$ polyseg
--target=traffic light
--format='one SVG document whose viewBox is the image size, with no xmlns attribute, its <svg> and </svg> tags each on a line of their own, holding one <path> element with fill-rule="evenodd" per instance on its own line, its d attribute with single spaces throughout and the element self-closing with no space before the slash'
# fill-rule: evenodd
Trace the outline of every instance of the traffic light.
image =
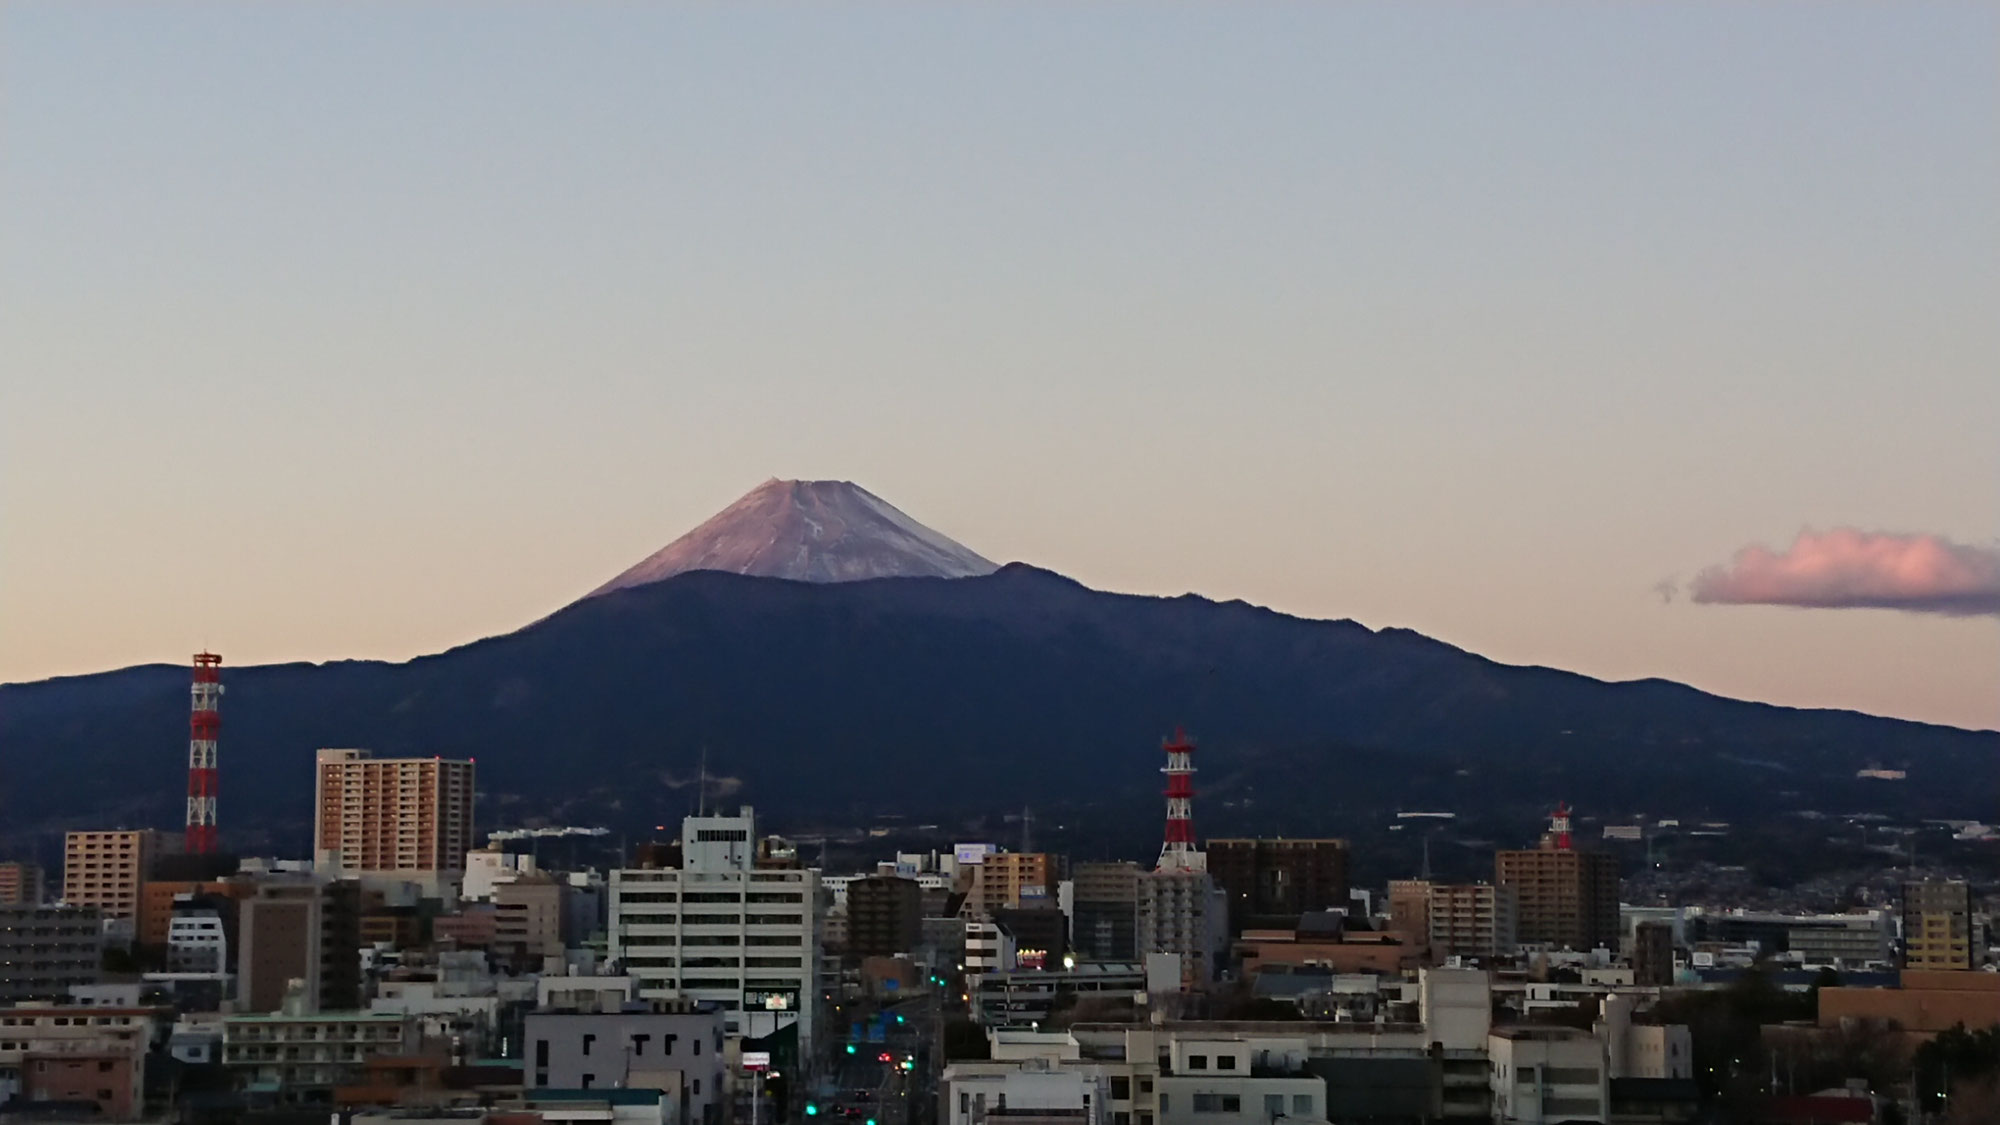
<svg viewBox="0 0 2000 1125">
<path fill-rule="evenodd" d="M 898 1024 L 902 1024 L 906 1022 L 905 1016 L 901 1013 L 897 1013 L 895 1017 Z"/>
<path fill-rule="evenodd" d="M 817 1116 L 820 1111 L 816 1103 L 808 1102 L 805 1106 L 804 1111 L 807 1116 Z"/>
<path fill-rule="evenodd" d="M 846 1053 L 852 1055 L 857 1053 L 857 1049 L 854 1043 L 850 1043 L 846 1045 Z"/>
</svg>

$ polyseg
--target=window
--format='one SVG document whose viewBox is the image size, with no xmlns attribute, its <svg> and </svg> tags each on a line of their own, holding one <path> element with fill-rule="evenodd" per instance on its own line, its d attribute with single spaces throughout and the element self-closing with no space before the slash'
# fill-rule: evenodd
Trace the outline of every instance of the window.
<svg viewBox="0 0 2000 1125">
<path fill-rule="evenodd" d="M 1110 1079 L 1110 1097 L 1115 1100 L 1130 1100 L 1130 1078 L 1121 1076 L 1115 1076 Z"/>
<path fill-rule="evenodd" d="M 960 1115 L 968 1115 L 970 1112 L 970 1096 L 968 1092 L 964 1090 L 960 1090 L 958 1097 L 958 1111 Z"/>
<path fill-rule="evenodd" d="M 680 1036 L 676 1033 L 668 1033 L 663 1036 L 663 1055 L 667 1057 L 672 1057 L 674 1046 Z"/>
<path fill-rule="evenodd" d="M 1158 1104 L 1159 1112 L 1164 1115 L 1170 1112 L 1170 1097 L 1168 1093 L 1163 1092 L 1159 1095 Z"/>
<path fill-rule="evenodd" d="M 547 1040 L 537 1040 L 535 1047 L 535 1064 L 537 1068 L 546 1068 L 549 1064 L 549 1045 Z"/>
<path fill-rule="evenodd" d="M 1216 1059 L 1216 1068 L 1219 1070 L 1232 1070 L 1236 1069 L 1236 1056 L 1232 1055 L 1219 1055 Z"/>
<path fill-rule="evenodd" d="M 1208 1069 L 1208 1059 L 1206 1055 L 1195 1055 L 1191 1054 L 1187 1056 L 1187 1066 L 1189 1070 L 1204 1070 Z"/>
<path fill-rule="evenodd" d="M 581 1075 L 580 1084 L 580 1088 L 587 1089 L 591 1088 L 595 1079 L 595 1075 L 591 1073 L 585 1073 Z"/>
<path fill-rule="evenodd" d="M 1310 1094 L 1294 1094 L 1292 1098 L 1292 1116 L 1309 1117 L 1315 1116 L 1313 1111 L 1312 1098 Z"/>
<path fill-rule="evenodd" d="M 635 1057 L 643 1057 L 646 1043 L 650 1040 L 651 1036 L 647 1034 L 634 1034 L 631 1036 L 632 1042 L 632 1052 Z"/>
<path fill-rule="evenodd" d="M 1536 1068 L 1532 1066 L 1523 1066 L 1517 1068 L 1517 1072 L 1516 1081 L 1522 1084 L 1533 1083 L 1536 1079 Z"/>
<path fill-rule="evenodd" d="M 584 1033 L 581 1038 L 581 1054 L 585 1056 L 589 1056 L 596 1036 L 594 1033 Z"/>
<path fill-rule="evenodd" d="M 693 1054 L 698 1057 L 701 1053 L 701 1039 L 695 1036 L 692 1041 Z"/>
<path fill-rule="evenodd" d="M 701 1092 L 701 1080 L 698 1078 L 694 1078 L 691 1084 L 692 1087 L 691 1092 L 694 1096 L 700 1096 Z"/>
<path fill-rule="evenodd" d="M 1149 1095 L 1153 1092 L 1154 1084 L 1152 1078 L 1141 1077 L 1138 1081 L 1138 1090 L 1141 1095 Z"/>
</svg>

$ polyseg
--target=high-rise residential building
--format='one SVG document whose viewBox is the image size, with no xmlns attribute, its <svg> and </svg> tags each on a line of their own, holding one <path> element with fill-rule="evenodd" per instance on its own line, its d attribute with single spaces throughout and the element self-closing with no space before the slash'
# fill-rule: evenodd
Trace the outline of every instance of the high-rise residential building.
<svg viewBox="0 0 2000 1125">
<path fill-rule="evenodd" d="M 238 1010 L 248 1012 L 276 1012 L 284 1006 L 289 980 L 304 981 L 303 1003 L 307 1011 L 347 1011 L 361 1007 L 360 937 L 361 933 L 361 887 L 353 880 L 268 883 L 239 905 L 236 942 Z"/>
<path fill-rule="evenodd" d="M 914 879 L 897 876 L 877 875 L 854 880 L 847 888 L 847 928 L 845 948 L 852 957 L 861 958 L 876 956 L 889 957 L 914 953 L 920 944 L 923 913 L 922 889 Z"/>
<path fill-rule="evenodd" d="M 68 905 L 95 907 L 104 918 L 135 926 L 139 914 L 144 884 L 156 859 L 167 852 L 179 850 L 180 837 L 149 829 L 135 830 L 73 831 L 66 834 L 63 899 Z"/>
<path fill-rule="evenodd" d="M 1304 914 L 1348 907 L 1348 844 L 1342 839 L 1210 839 L 1205 848 L 1207 870 L 1228 896 L 1230 927 L 1235 932 L 1254 921 L 1294 919 Z"/>
<path fill-rule="evenodd" d="M 1431 883 L 1423 879 L 1390 880 L 1388 885 L 1387 902 L 1389 928 L 1406 936 L 1412 945 L 1426 948 L 1429 944 L 1429 918 Z"/>
<path fill-rule="evenodd" d="M 983 856 L 978 863 L 970 868 L 970 882 L 962 913 L 968 918 L 990 918 L 1000 909 L 1042 905 L 1053 900 L 1053 882 L 1050 858 L 1046 853 L 1022 853 L 994 852 Z"/>
<path fill-rule="evenodd" d="M 1489 958 L 1514 953 L 1517 944 L 1518 906 L 1513 888 L 1483 883 L 1461 884 L 1431 883 L 1427 901 L 1426 931 L 1433 958 L 1440 961 L 1453 957 Z"/>
<path fill-rule="evenodd" d="M 1635 985 L 1664 987 L 1673 984 L 1675 974 L 1673 925 L 1664 921 L 1640 921 L 1634 929 L 1631 961 Z"/>
<path fill-rule="evenodd" d="M 1227 944 L 1227 904 L 1223 893 L 1204 869 L 1176 869 L 1141 872 L 1136 880 L 1136 946 L 1140 958 L 1157 953 L 1171 953 L 1180 955 L 1184 986 L 1211 980 L 1216 956 Z"/>
<path fill-rule="evenodd" d="M 1569 809 L 1560 806 L 1538 848 L 1497 852 L 1494 883 L 1513 889 L 1516 896 L 1518 942 L 1587 951 L 1601 946 L 1617 950 L 1621 933 L 1619 918 L 1619 881 L 1616 857 L 1606 853 L 1574 849 L 1571 842 Z"/>
<path fill-rule="evenodd" d="M 1981 952 L 1975 931 L 1971 887 L 1964 881 L 1929 880 L 1904 883 L 1902 908 L 1903 968 L 1914 970 L 1970 970 L 1978 967 Z"/>
<path fill-rule="evenodd" d="M 97 908 L 47 905 L 0 905 L 0 1002 L 13 1003 L 31 1000 L 64 1001 L 72 985 L 97 983 L 101 979 L 104 939 L 102 923 Z"/>
<path fill-rule="evenodd" d="M 817 873 L 804 867 L 759 867 L 753 810 L 745 806 L 737 815 L 687 817 L 682 826 L 680 868 L 651 867 L 613 871 L 609 886 L 608 953 L 639 981 L 642 998 L 667 1000 L 678 996 L 715 1003 L 722 1009 L 729 1035 L 757 1041 L 796 1026 L 799 1058 L 810 1058 L 820 989 L 821 894 Z"/>
<path fill-rule="evenodd" d="M 0 906 L 34 906 L 43 903 L 44 886 L 42 870 L 38 864 L 22 861 L 0 862 Z"/>
<path fill-rule="evenodd" d="M 323 749 L 318 752 L 315 803 L 315 867 L 323 873 L 344 877 L 392 876 L 436 890 L 442 883 L 460 878 L 473 840 L 474 765 L 471 761 L 434 758 L 377 759 L 364 749 Z"/>
<path fill-rule="evenodd" d="M 1131 862 L 1076 863 L 1072 873 L 1072 944 L 1080 959 L 1094 961 L 1131 962 L 1137 960 L 1137 910 L 1139 866 Z"/>
</svg>

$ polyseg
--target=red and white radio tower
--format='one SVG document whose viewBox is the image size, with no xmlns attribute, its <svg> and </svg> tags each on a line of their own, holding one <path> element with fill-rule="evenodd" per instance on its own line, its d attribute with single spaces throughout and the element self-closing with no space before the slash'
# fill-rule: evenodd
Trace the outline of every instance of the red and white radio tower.
<svg viewBox="0 0 2000 1125">
<path fill-rule="evenodd" d="M 1164 843 L 1156 869 L 1160 871 L 1189 871 L 1203 869 L 1202 856 L 1196 851 L 1191 812 L 1193 793 L 1191 756 L 1195 745 L 1178 727 L 1172 739 L 1162 740 L 1167 762 L 1162 771 L 1166 776 L 1166 813 Z"/>
<path fill-rule="evenodd" d="M 219 731 L 219 698 L 223 690 L 219 677 L 220 655 L 204 652 L 193 656 L 190 729 L 189 774 L 185 837 L 185 850 L 192 854 L 213 854 L 218 848 L 217 811 L 218 782 L 217 737 Z"/>
<path fill-rule="evenodd" d="M 1572 850 L 1571 823 L 1571 811 L 1565 802 L 1559 802 L 1551 817 L 1550 834 L 1555 850 L 1567 851 Z"/>
</svg>

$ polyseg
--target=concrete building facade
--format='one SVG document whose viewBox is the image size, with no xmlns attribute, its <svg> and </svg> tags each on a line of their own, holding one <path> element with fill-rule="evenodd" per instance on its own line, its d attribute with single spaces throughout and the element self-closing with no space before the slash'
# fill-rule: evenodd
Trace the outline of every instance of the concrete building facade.
<svg viewBox="0 0 2000 1125">
<path fill-rule="evenodd" d="M 76 831 L 65 834 L 63 900 L 67 905 L 95 907 L 105 919 L 135 926 L 140 910 L 142 892 L 152 864 L 159 856 L 177 848 L 179 839 L 155 830 Z"/>
<path fill-rule="evenodd" d="M 0 906 L 38 906 L 44 901 L 44 881 L 42 869 L 38 864 L 24 861 L 0 862 Z"/>
<path fill-rule="evenodd" d="M 736 816 L 688 817 L 682 824 L 682 867 L 622 869 L 610 874 L 608 954 L 640 982 L 641 997 L 662 1000 L 684 996 L 718 1006 L 728 1035 L 757 1040 L 795 1026 L 802 1053 L 810 1051 L 820 988 L 821 896 L 816 873 L 805 868 L 757 866 L 754 811 L 745 806 Z"/>
<path fill-rule="evenodd" d="M 435 893 L 444 882 L 460 880 L 473 837 L 474 765 L 471 761 L 434 758 L 376 759 L 365 749 L 320 749 L 316 759 L 314 863 L 320 873 L 343 877 L 393 876 L 417 883 Z"/>
<path fill-rule="evenodd" d="M 286 1002 L 289 981 L 304 981 L 302 1000 L 304 1013 L 358 1009 L 361 1004 L 360 944 L 360 888 L 354 881 L 315 882 L 266 885 L 240 905 L 236 957 L 238 1009 L 252 1014 L 279 1011 Z"/>
<path fill-rule="evenodd" d="M 1231 933 L 1237 932 L 1254 920 L 1286 918 L 1348 906 L 1348 843 L 1340 839 L 1230 839 L 1210 839 L 1205 847 L 1207 871 L 1227 896 Z"/>
<path fill-rule="evenodd" d="M 1501 851 L 1496 854 L 1494 884 L 1512 889 L 1516 896 L 1518 943 L 1584 951 L 1602 946 L 1616 951 L 1620 940 L 1619 883 L 1616 858 L 1607 853 L 1562 848 L 1546 844 L 1540 848 Z"/>
<path fill-rule="evenodd" d="M 104 939 L 102 922 L 96 908 L 85 907 L 13 905 L 0 907 L 0 1001 L 13 1003 L 32 1000 L 55 1001 L 64 1000 L 73 986 L 94 984 L 101 980 Z"/>
<path fill-rule="evenodd" d="M 1136 914 L 1140 868 L 1133 862 L 1078 863 L 1072 870 L 1072 945 L 1080 959 L 1128 964 L 1138 958 Z"/>
<path fill-rule="evenodd" d="M 676 1010 L 638 1005 L 637 1009 L 594 1012 L 536 1011 L 525 1016 L 523 1081 L 529 1089 L 642 1089 L 659 1091 L 674 1108 L 673 1120 L 688 1125 L 719 1125 L 725 1115 L 726 1069 L 723 1015 L 713 1008 L 682 1005 Z"/>
<path fill-rule="evenodd" d="M 1973 904 L 1969 885 L 1962 881 L 1930 880 L 1903 884 L 1902 912 L 1903 968 L 1916 971 L 1969 970 L 1977 967 L 1982 952 L 1974 925 Z"/>
<path fill-rule="evenodd" d="M 913 953 L 921 942 L 923 899 L 922 889 L 916 880 L 899 876 L 877 875 L 854 880 L 847 888 L 847 930 L 844 948 L 851 957 L 890 957 Z"/>
</svg>

